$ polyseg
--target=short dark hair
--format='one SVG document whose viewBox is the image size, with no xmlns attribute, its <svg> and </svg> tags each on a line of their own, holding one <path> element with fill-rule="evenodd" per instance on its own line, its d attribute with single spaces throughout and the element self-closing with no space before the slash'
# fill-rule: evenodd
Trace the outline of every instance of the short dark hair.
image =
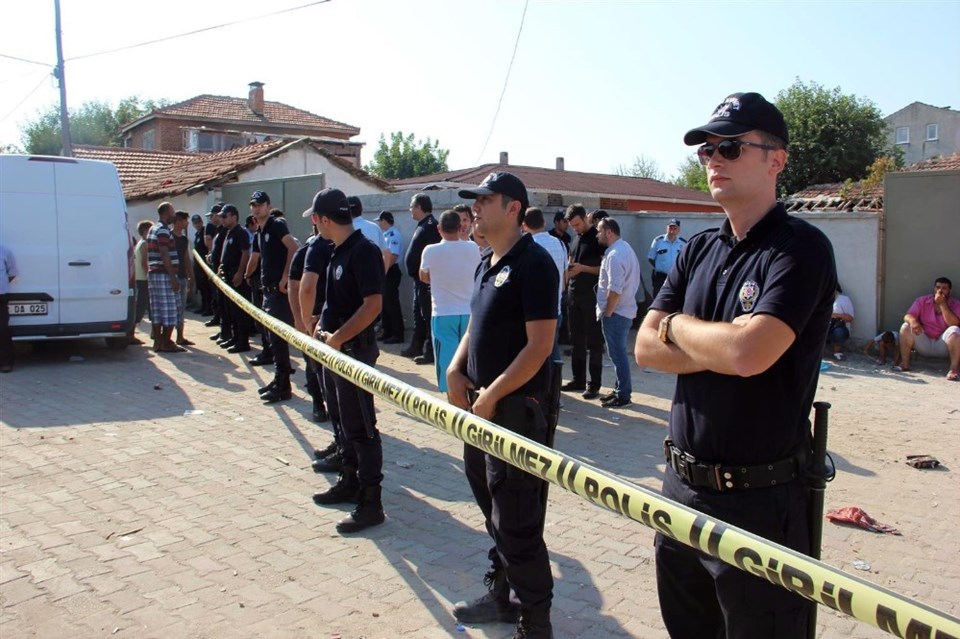
<svg viewBox="0 0 960 639">
<path fill-rule="evenodd" d="M 762 143 L 773 147 L 779 150 L 781 149 L 786 150 L 787 146 L 783 139 L 775 135 L 762 130 L 757 129 L 756 131 L 760 138 Z"/>
<path fill-rule="evenodd" d="M 609 215 L 607 211 L 599 209 L 590 214 L 591 221 L 595 224 L 599 223 L 599 221 L 609 217 Z"/>
<path fill-rule="evenodd" d="M 529 229 L 534 230 L 539 230 L 543 229 L 545 224 L 543 212 L 539 207 L 531 207 L 526 210 L 524 218 L 524 222 Z"/>
<path fill-rule="evenodd" d="M 523 202 L 522 202 L 504 194 L 500 194 L 501 196 L 502 207 L 505 212 L 508 209 L 511 203 L 515 201 L 521 204 L 517 219 L 518 227 L 524 223 L 526 211 L 523 207 Z"/>
<path fill-rule="evenodd" d="M 173 203 L 168 202 L 162 202 L 157 209 L 158 217 L 166 212 L 174 209 Z"/>
<path fill-rule="evenodd" d="M 361 217 L 363 210 L 363 206 L 361 200 L 356 196 L 348 196 L 347 200 L 350 210 L 351 216 L 354 218 Z"/>
<path fill-rule="evenodd" d="M 445 211 L 441 214 L 439 222 L 440 230 L 447 233 L 455 233 L 459 232 L 461 224 L 459 213 L 454 210 L 450 209 Z"/>
<path fill-rule="evenodd" d="M 583 204 L 578 203 L 576 204 L 572 204 L 567 207 L 565 217 L 566 221 L 571 221 L 574 217 L 586 218 L 586 210 Z"/>
<path fill-rule="evenodd" d="M 143 220 L 138 223 L 137 228 L 138 234 L 142 236 L 149 231 L 152 227 L 154 223 L 149 220 Z"/>
<path fill-rule="evenodd" d="M 414 195 L 413 198 L 412 205 L 420 208 L 424 212 L 429 214 L 432 213 L 432 199 L 426 194 L 421 192 Z"/>
<path fill-rule="evenodd" d="M 474 218 L 474 214 L 471 206 L 465 203 L 461 203 L 454 206 L 452 210 L 461 213 L 466 212 L 472 221 Z"/>
<path fill-rule="evenodd" d="M 175 213 L 175 218 L 179 220 L 188 220 L 190 219 L 190 215 L 187 211 L 177 210 Z"/>
<path fill-rule="evenodd" d="M 944 276 L 940 276 L 942 277 L 938 277 L 935 281 L 935 285 L 938 284 L 946 284 L 952 291 L 952 281 L 948 278 Z"/>
<path fill-rule="evenodd" d="M 249 226 L 256 223 L 256 218 L 252 215 L 248 215 L 245 220 L 245 226 Z"/>
<path fill-rule="evenodd" d="M 270 212 L 270 217 L 275 218 L 284 218 L 284 212 L 281 210 L 277 208 L 273 208 Z"/>
<path fill-rule="evenodd" d="M 888 344 L 893 344 L 896 338 L 895 335 L 892 331 L 886 331 L 881 334 L 880 338 L 881 342 Z"/>
<path fill-rule="evenodd" d="M 598 223 L 598 227 L 602 225 L 604 228 L 609 230 L 619 237 L 621 234 L 619 223 L 611 217 L 607 216 L 608 217 L 601 218 L 600 222 Z"/>
</svg>

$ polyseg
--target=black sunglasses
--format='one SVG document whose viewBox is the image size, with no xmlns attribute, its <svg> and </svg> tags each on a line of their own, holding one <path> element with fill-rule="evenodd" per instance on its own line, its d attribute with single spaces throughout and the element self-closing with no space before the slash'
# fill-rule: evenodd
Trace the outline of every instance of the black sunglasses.
<svg viewBox="0 0 960 639">
<path fill-rule="evenodd" d="M 710 143 L 706 143 L 700 146 L 697 150 L 697 155 L 699 160 L 702 165 L 706 166 L 715 152 L 719 152 L 722 158 L 727 160 L 734 161 L 740 158 L 743 146 L 750 146 L 767 150 L 777 150 L 775 146 L 750 142 L 738 139 L 725 139 L 716 144 Z"/>
</svg>

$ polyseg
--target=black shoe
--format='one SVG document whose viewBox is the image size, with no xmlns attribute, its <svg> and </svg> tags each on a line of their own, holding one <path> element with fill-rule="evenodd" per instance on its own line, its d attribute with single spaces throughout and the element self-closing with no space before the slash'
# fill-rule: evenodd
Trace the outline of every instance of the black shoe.
<svg viewBox="0 0 960 639">
<path fill-rule="evenodd" d="M 336 530 L 342 534 L 358 532 L 370 527 L 382 524 L 385 520 L 381 499 L 381 486 L 362 488 L 361 489 L 357 508 L 346 518 L 337 523 Z"/>
<path fill-rule="evenodd" d="M 314 449 L 314 456 L 316 460 L 322 460 L 338 451 L 338 447 L 335 441 L 329 444 L 328 446 L 323 449 Z"/>
<path fill-rule="evenodd" d="M 389 337 L 382 340 L 382 344 L 402 344 L 405 340 L 401 337 Z"/>
<path fill-rule="evenodd" d="M 334 451 L 333 453 L 322 459 L 316 459 L 312 464 L 312 468 L 315 473 L 340 472 L 343 467 L 343 458 L 339 451 Z"/>
<path fill-rule="evenodd" d="M 249 352 L 252 348 L 247 344 L 235 344 L 235 345 L 227 349 L 228 353 L 236 354 L 237 353 Z"/>
<path fill-rule="evenodd" d="M 521 611 L 520 617 L 517 623 L 517 628 L 513 639 L 553 639 L 554 636 L 548 611 L 534 611 L 529 609 L 525 609 Z"/>
<path fill-rule="evenodd" d="M 422 365 L 433 364 L 435 361 L 433 354 L 426 354 L 424 355 L 420 355 L 414 358 L 414 363 L 418 365 Z"/>
<path fill-rule="evenodd" d="M 271 357 L 264 357 L 262 351 L 260 354 L 253 358 L 247 362 L 252 366 L 265 366 L 274 364 L 274 359 Z"/>
<path fill-rule="evenodd" d="M 467 624 L 497 622 L 503 622 L 516 623 L 520 617 L 520 606 L 509 601 L 509 586 L 504 573 L 502 569 L 487 572 L 482 583 L 490 589 L 485 595 L 469 603 L 461 601 L 455 604 L 453 613 L 458 622 Z"/>
<path fill-rule="evenodd" d="M 262 395 L 272 390 L 276 387 L 277 383 L 277 379 L 275 376 L 274 379 L 263 387 L 258 388 L 258 394 Z"/>
<path fill-rule="evenodd" d="M 631 400 L 627 398 L 615 397 L 611 399 L 603 402 L 602 401 L 602 406 L 609 408 L 615 408 L 627 406 L 631 404 Z"/>
<path fill-rule="evenodd" d="M 212 341 L 218 341 L 221 339 L 221 335 L 218 331 L 218 333 L 210 336 L 209 339 Z"/>
<path fill-rule="evenodd" d="M 361 493 L 361 488 L 358 481 L 355 468 L 344 467 L 343 471 L 338 478 L 337 483 L 332 486 L 326 491 L 313 495 L 313 502 L 318 505 L 331 505 L 345 503 L 360 503 Z"/>
<path fill-rule="evenodd" d="M 599 397 L 601 403 L 609 401 L 616 398 L 617 394 L 614 390 L 608 393 Z"/>
<path fill-rule="evenodd" d="M 569 381 L 561 386 L 561 391 L 586 391 L 586 384 L 583 382 Z"/>
<path fill-rule="evenodd" d="M 590 400 L 595 399 L 599 397 L 599 389 L 591 387 L 583 391 L 581 395 L 583 399 Z"/>
<path fill-rule="evenodd" d="M 267 403 L 274 403 L 291 399 L 292 393 L 290 378 L 290 373 L 282 373 L 278 372 L 275 379 L 275 383 L 274 387 L 266 392 L 261 394 L 261 400 Z"/>
<path fill-rule="evenodd" d="M 329 415 L 323 403 L 319 403 L 314 405 L 312 412 L 312 418 L 315 423 L 321 423 L 325 422 L 329 420 Z"/>
<path fill-rule="evenodd" d="M 215 317 L 211 319 L 204 323 L 204 326 L 209 327 L 221 326 L 220 325 L 220 319 Z"/>
<path fill-rule="evenodd" d="M 213 316 L 213 312 L 211 310 L 207 309 L 201 309 L 200 314 L 205 317 L 211 317 Z"/>
<path fill-rule="evenodd" d="M 415 344 L 411 344 L 410 346 L 400 351 L 400 355 L 406 357 L 412 357 L 421 356 L 423 348 L 422 344 L 418 346 Z"/>
<path fill-rule="evenodd" d="M 217 344 L 223 349 L 228 350 L 236 345 L 235 339 L 231 338 L 230 339 L 218 341 Z"/>
</svg>

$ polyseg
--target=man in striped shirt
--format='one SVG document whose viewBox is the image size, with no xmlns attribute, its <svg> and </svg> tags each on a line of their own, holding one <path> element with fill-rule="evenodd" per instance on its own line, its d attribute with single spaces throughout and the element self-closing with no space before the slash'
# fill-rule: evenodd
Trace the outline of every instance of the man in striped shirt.
<svg viewBox="0 0 960 639">
<path fill-rule="evenodd" d="M 186 350 L 172 342 L 172 333 L 177 324 L 177 300 L 180 287 L 178 276 L 178 255 L 170 225 L 175 216 L 174 206 L 167 201 L 158 206 L 158 222 L 153 225 L 147 235 L 147 256 L 148 286 L 150 302 L 150 316 L 153 323 L 154 352 L 181 352 Z"/>
</svg>

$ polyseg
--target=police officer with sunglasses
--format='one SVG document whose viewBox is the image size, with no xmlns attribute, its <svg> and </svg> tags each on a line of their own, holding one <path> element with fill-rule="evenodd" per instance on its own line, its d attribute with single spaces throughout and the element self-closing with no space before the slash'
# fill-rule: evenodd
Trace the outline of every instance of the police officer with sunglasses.
<svg viewBox="0 0 960 639">
<path fill-rule="evenodd" d="M 635 353 L 638 364 L 678 374 L 664 454 L 666 462 L 663 495 L 803 553 L 809 552 L 808 490 L 803 479 L 810 456 L 810 411 L 817 384 L 820 356 L 830 320 L 837 277 L 832 246 L 824 234 L 806 222 L 788 215 L 776 198 L 777 178 L 787 163 L 788 130 L 782 113 L 758 93 L 738 93 L 728 96 L 714 111 L 708 123 L 686 133 L 684 143 L 699 146 L 698 156 L 706 171 L 711 194 L 723 207 L 727 218 L 721 228 L 694 235 L 683 249 L 638 332 Z M 671 637 L 806 638 L 810 606 L 799 596 L 658 533 L 655 544 L 658 589 L 663 619 Z"/>
</svg>

